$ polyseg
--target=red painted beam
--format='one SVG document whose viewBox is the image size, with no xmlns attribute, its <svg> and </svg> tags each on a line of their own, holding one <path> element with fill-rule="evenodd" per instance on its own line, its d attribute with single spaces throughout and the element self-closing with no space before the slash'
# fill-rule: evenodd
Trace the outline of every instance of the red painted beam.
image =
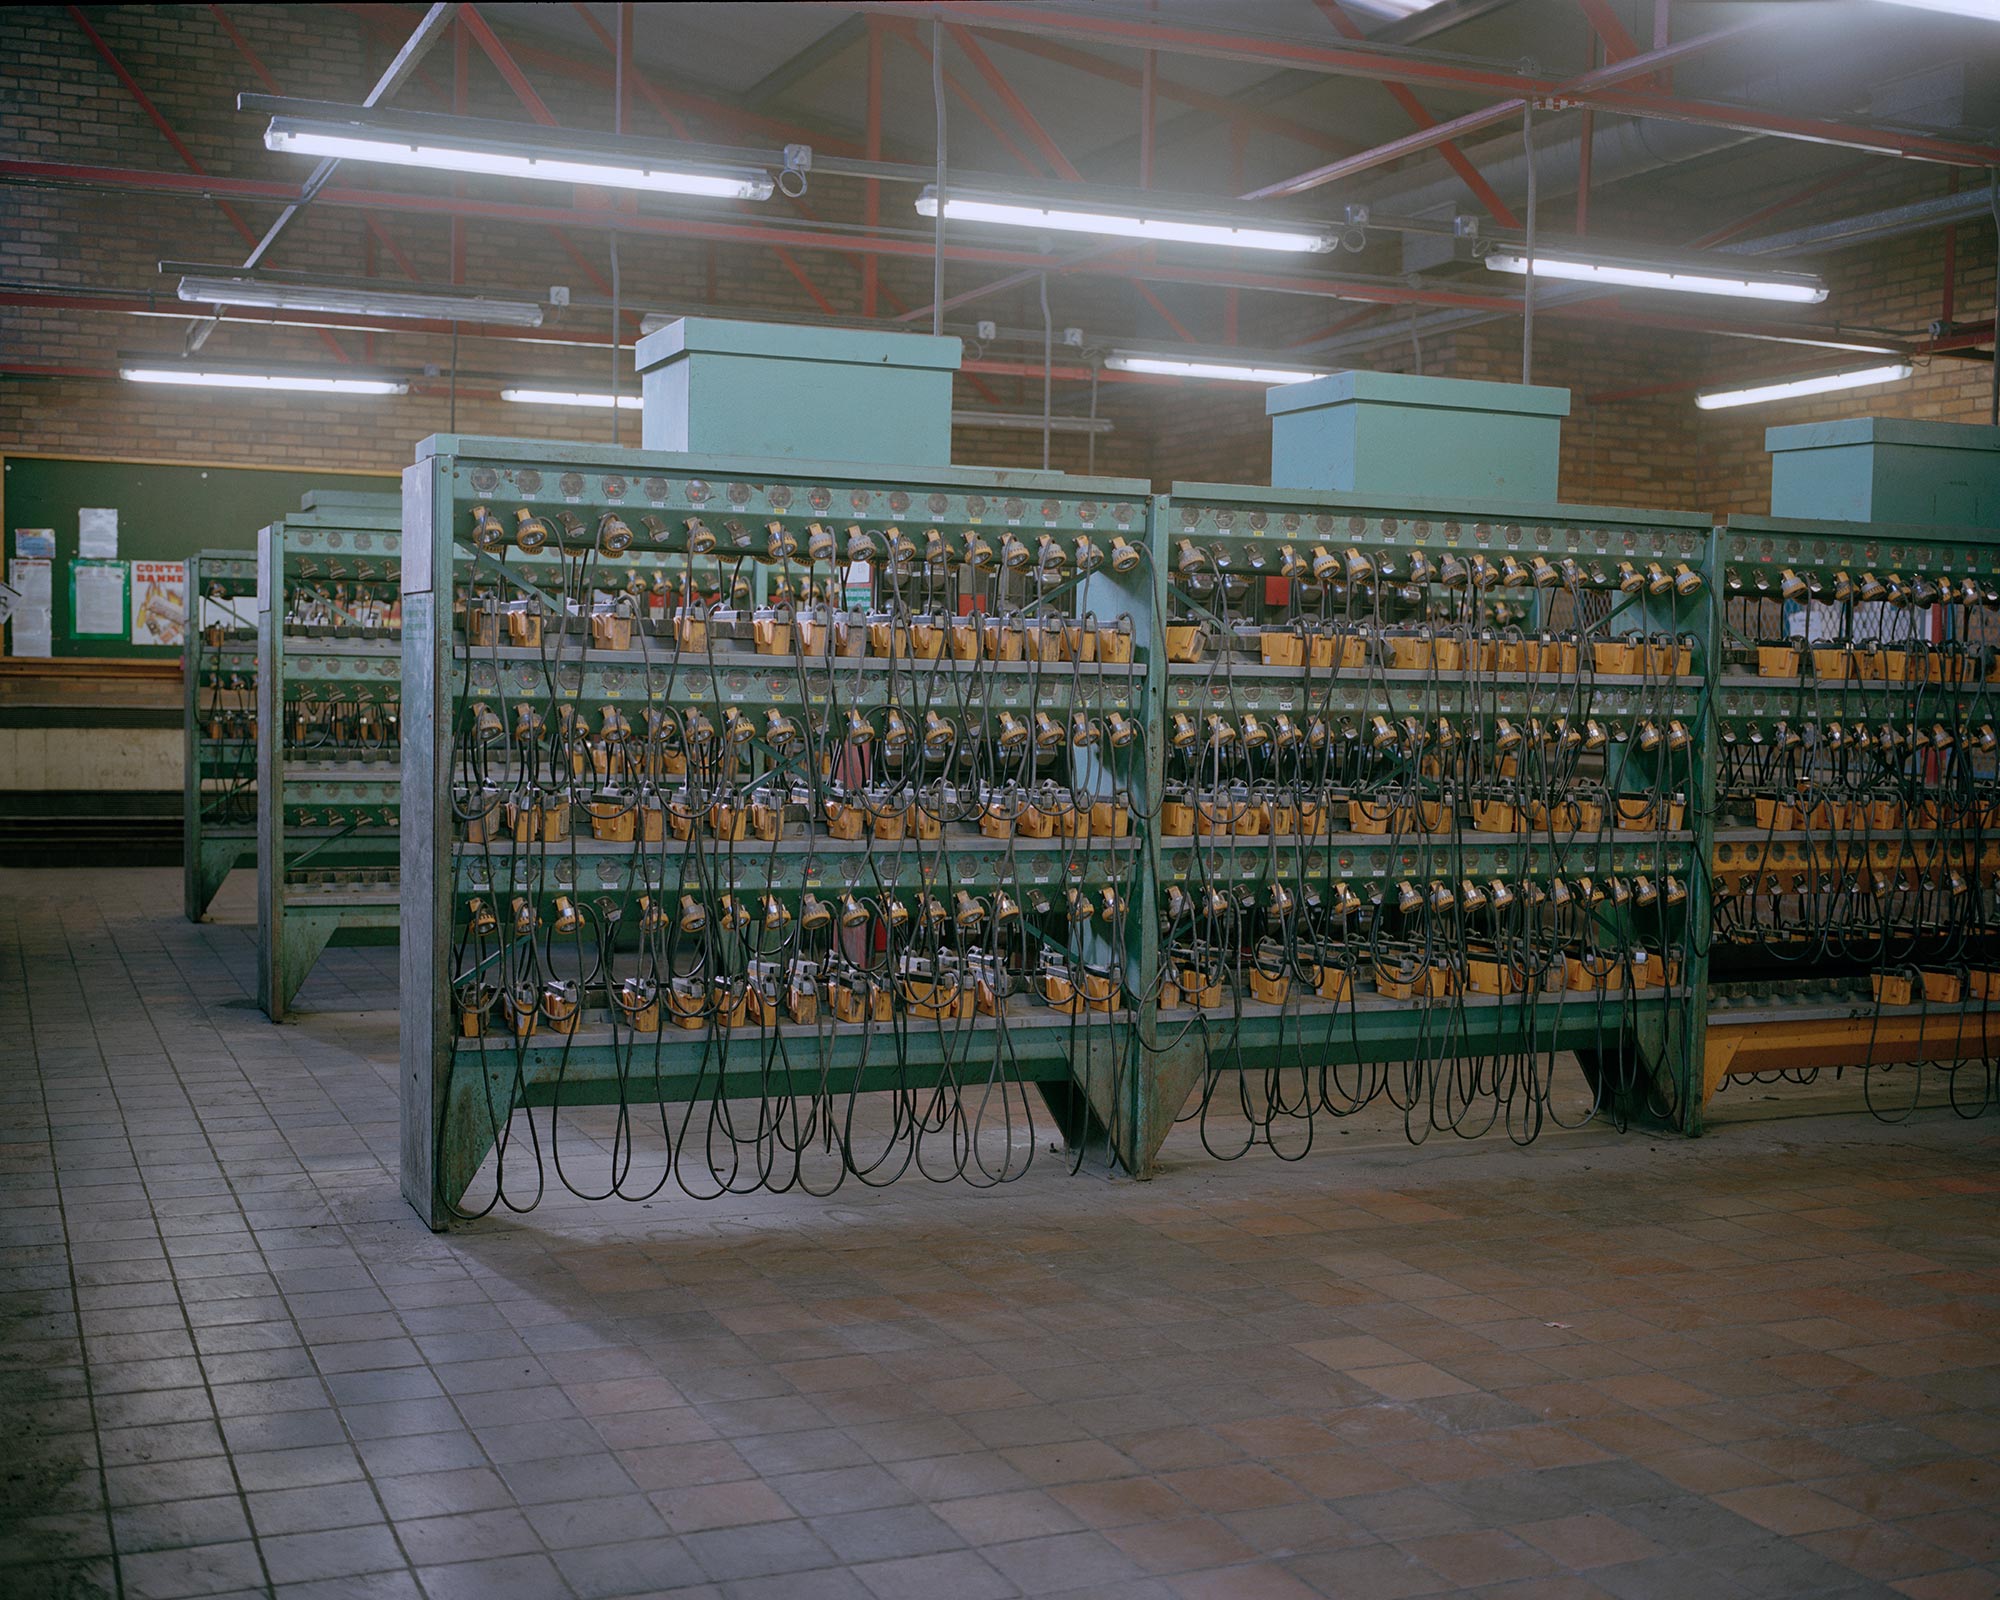
<svg viewBox="0 0 2000 1600">
<path fill-rule="evenodd" d="M 1258 190 L 1250 198 L 1274 198 L 1297 194 L 1428 150 L 1448 140 L 1519 118 L 1528 100 L 1517 96 L 1441 122 L 1430 128 L 1409 134 Z M 1770 18 L 1755 18 L 1597 70 L 1570 81 L 1549 98 L 1569 98 L 1585 87 L 1601 89 L 1737 38 L 1768 24 Z"/>
<path fill-rule="evenodd" d="M 210 4 L 207 8 L 221 30 L 270 94 L 282 96 L 284 91 L 255 50 L 236 27 L 220 4 Z M 408 256 L 375 218 L 364 217 L 364 223 L 375 240 L 385 249 L 401 271 L 412 281 L 419 281 L 420 275 Z"/>
<path fill-rule="evenodd" d="M 1261 65 L 1510 94 L 1539 94 L 1554 86 L 1547 81 L 1500 68 L 1469 64 L 1381 46 L 1337 48 L 1160 21 L 1130 19 L 1100 8 L 1087 15 L 1009 0 L 953 0 L 950 13 L 956 25 L 1051 36 L 1077 41 L 1248 61 Z M 868 0 L 856 9 L 875 9 L 880 0 Z"/>
<path fill-rule="evenodd" d="M 763 248 L 775 243 L 840 253 L 929 260 L 932 245 L 921 239 L 881 238 L 702 219 L 574 210 L 485 201 L 459 201 L 450 196 L 342 189 L 329 185 L 315 204 L 436 216 L 461 210 L 470 216 L 528 226 L 576 226 L 662 237 L 704 239 Z M 1058 262 L 1024 252 L 946 245 L 947 260 L 1072 275 L 1135 279 L 1253 290 L 1350 301 L 1358 304 L 1446 306 L 1510 315 L 1520 304 L 1513 295 L 1346 281 L 1337 278 L 1167 265 L 1113 253 Z M 296 197 L 293 186 L 259 180 L 206 178 L 185 174 L 0 159 L 0 183 L 37 183 L 170 194 L 213 194 L 232 199 L 284 203 Z M 1738 328 L 1795 337 L 1826 331 L 1806 323 L 1731 324 L 1613 308 L 1587 314 L 1613 317 L 1633 324 L 1699 331 Z M 1548 308 L 1549 314 L 1586 314 L 1567 306 Z"/>
<path fill-rule="evenodd" d="M 1066 157 L 974 37 L 962 27 L 948 23 L 946 30 L 990 89 L 1039 151 L 1043 159 L 1057 176 L 1069 182 L 1082 182 L 1082 175 Z"/>
<path fill-rule="evenodd" d="M 137 81 L 91 23 L 81 7 L 71 5 L 65 8 L 127 92 L 190 171 L 205 176 L 207 170 L 180 137 Z M 247 242 L 254 247 L 260 237 L 228 202 L 217 200 L 218 207 Z"/>
<path fill-rule="evenodd" d="M 462 4 L 456 14 L 460 24 L 468 30 L 535 121 L 546 128 L 559 127 L 558 121 L 529 82 L 507 47 L 493 31 L 473 4 Z"/>
<path fill-rule="evenodd" d="M 434 216 L 455 214 L 528 226 L 578 226 L 652 236 L 703 239 L 762 248 L 775 244 L 854 255 L 873 255 L 928 260 L 933 249 L 928 241 L 910 238 L 875 238 L 708 218 L 654 216 L 620 212 L 588 213 L 570 209 L 488 201 L 460 200 L 448 195 L 348 189 L 329 185 L 314 203 Z M 1352 284 L 1337 279 L 1159 265 L 1125 255 L 1063 262 L 1027 252 L 947 244 L 946 258 L 956 262 L 1109 277 L 1142 277 L 1154 281 L 1195 283 L 1386 303 L 1442 304 L 1502 310 L 1516 303 L 1509 295 L 1471 295 L 1390 285 Z M 217 194 L 233 199 L 284 203 L 296 197 L 293 186 L 264 180 L 207 178 L 177 173 L 0 159 L 0 183 L 29 183 L 165 194 Z"/>
<path fill-rule="evenodd" d="M 1607 59 L 1613 62 L 1624 60 L 1641 53 L 1640 47 L 1612 9 L 1607 0 L 1578 0 L 1579 5 L 1594 32 L 1603 43 Z"/>
<path fill-rule="evenodd" d="M 1352 148 L 1351 144 L 1311 125 L 1190 87 L 1154 73 L 1153 88 L 1157 97 L 1178 102 L 1219 119 L 1272 133 L 1309 147 L 1341 153 Z M 992 42 L 1109 81 L 1144 91 L 1145 67 L 1129 68 L 1091 53 L 1028 34 L 1002 33 L 990 35 Z"/>
<path fill-rule="evenodd" d="M 990 386 L 980 381 L 980 375 L 1038 379 L 1042 374 L 1041 364 L 1000 360 L 970 359 L 958 370 L 972 378 L 975 386 L 995 405 L 1001 402 Z M 118 369 L 75 365 L 0 362 L 0 376 L 70 378 L 117 380 Z M 1161 375 L 1100 370 L 1097 377 L 1106 384 L 1175 385 L 1182 380 Z M 1057 380 L 1088 382 L 1092 376 L 1090 368 L 1060 364 L 1052 370 Z M 434 392 L 420 379 L 411 379 L 411 392 L 421 393 Z M 558 375 L 536 373 L 538 377 L 554 383 L 573 381 Z M 497 395 L 498 390 L 469 390 L 462 381 L 458 392 Z M 0 305 L 11 303 L 7 297 L 0 295 Z M 583 384 L 593 380 L 578 379 L 572 380 Z M 460 331 L 468 337 L 472 336 L 467 328 Z M 604 343 L 601 337 L 587 342 Z"/>
<path fill-rule="evenodd" d="M 1718 228 L 1693 241 L 1695 248 L 1708 248 L 1740 236 L 1794 206 L 1836 188 L 1849 184 L 1871 164 L 1868 159 L 1845 166 L 1769 204 Z"/>
<path fill-rule="evenodd" d="M 455 115 L 464 115 L 469 106 L 470 34 L 462 19 L 455 18 L 452 26 L 453 44 L 453 72 L 450 107 Z M 466 280 L 468 229 L 464 215 L 454 214 L 450 226 L 450 260 L 451 282 L 461 285 Z M 453 195 L 463 198 L 467 190 L 462 180 L 454 179 L 452 189 Z"/>
<path fill-rule="evenodd" d="M 686 140 L 693 137 L 688 123 L 639 72 L 628 54 L 626 64 L 627 87 L 636 90 L 645 97 L 675 136 Z M 618 41 L 598 20 L 585 0 L 573 0 L 573 9 L 589 28 L 606 50 L 615 54 Z M 606 85 L 615 88 L 615 73 L 605 75 Z M 516 46 L 517 57 L 524 53 Z"/>
<path fill-rule="evenodd" d="M 1082 173 L 1071 163 L 977 41 L 966 30 L 949 23 L 946 28 L 977 71 L 1058 177 L 1070 182 L 1083 182 Z M 1140 295 L 1183 342 L 1196 343 L 1195 336 L 1152 289 L 1142 283 L 1136 286 Z"/>
<path fill-rule="evenodd" d="M 1447 140 L 1438 145 L 1439 153 L 1494 218 L 1507 228 L 1520 228 L 1520 221 L 1455 142 Z M 1438 122 L 1405 84 L 1384 82 L 1383 87 L 1419 130 L 1435 128 Z M 1319 8 L 1336 30 L 1352 40 L 1365 37 L 1362 29 L 1346 13 L 1337 0 L 1316 0 Z"/>
<path fill-rule="evenodd" d="M 1098 11 L 1086 16 L 997 0 L 956 0 L 951 13 L 958 24 L 1016 32 L 1051 32 L 1063 38 L 1149 50 L 1168 50 L 1358 78 L 1497 92 L 1524 101 L 1589 104 L 1605 110 L 1879 152 L 1956 166 L 2000 166 L 2000 148 L 1827 120 L 1681 98 L 1637 88 L 1620 88 L 1694 52 L 1777 21 L 1774 13 L 1624 60 L 1567 82 L 1378 46 L 1335 48 L 1161 22 L 1140 22 Z M 1263 194 L 1297 194 L 1299 179 Z M 1493 118 L 1504 121 L 1521 111 L 1516 103 Z M 1333 180 L 1320 175 L 1304 189 Z M 881 0 L 861 0 L 868 9 Z"/>
<path fill-rule="evenodd" d="M 801 125 L 755 113 L 714 98 L 683 90 L 661 90 L 649 85 L 635 69 L 632 76 L 641 93 L 663 101 L 684 112 L 780 141 L 809 141 L 816 148 L 848 155 L 860 155 L 860 148 L 852 142 Z M 563 53 L 517 41 L 509 49 L 521 66 L 547 70 L 572 79 L 609 87 L 612 73 Z M 418 9 L 396 4 L 342 4 L 337 7 L 400 43 L 422 12 Z"/>
<path fill-rule="evenodd" d="M 1016 143 L 1003 125 L 968 88 L 960 77 L 947 66 L 943 75 L 947 91 L 976 116 L 995 139 L 1024 170 L 1038 178 L 1043 176 L 1043 170 L 1030 154 Z M 885 24 L 888 36 L 914 51 L 929 67 L 931 55 L 929 44 L 922 32 L 910 23 L 888 18 Z"/>
<path fill-rule="evenodd" d="M 870 17 L 867 26 L 865 133 L 866 155 L 869 160 L 881 160 L 882 134 L 884 59 L 882 32 L 877 20 Z M 879 265 L 871 254 L 862 263 L 862 315 L 871 318 L 877 315 Z M 864 186 L 864 225 L 872 232 L 880 223 L 880 183 L 871 177 Z"/>
<path fill-rule="evenodd" d="M 655 87 L 639 73 L 628 50 L 626 54 L 626 83 L 643 97 L 676 137 L 690 137 L 689 125 Z M 774 253 L 822 313 L 837 316 L 837 310 L 796 258 L 789 251 L 779 250 Z M 588 5 L 581 0 L 573 0 L 574 8 L 604 46 L 616 56 L 617 41 L 598 21 Z M 609 72 L 602 74 L 603 85 L 615 89 L 615 73 Z M 631 15 L 628 11 L 625 15 L 628 27 Z M 794 205 L 803 211 L 804 207 L 794 200 Z M 517 48 L 517 58 L 524 53 Z M 584 71 L 580 63 L 575 70 Z"/>
<path fill-rule="evenodd" d="M 143 89 L 78 7 L 70 6 L 67 10 L 120 82 L 192 173 L 206 178 L 206 170 L 174 130 Z M 210 195 L 253 251 L 261 236 L 250 228 L 236 209 L 225 201 Z M 336 359 L 344 363 L 351 359 L 333 337 L 322 330 L 319 337 Z"/>
</svg>

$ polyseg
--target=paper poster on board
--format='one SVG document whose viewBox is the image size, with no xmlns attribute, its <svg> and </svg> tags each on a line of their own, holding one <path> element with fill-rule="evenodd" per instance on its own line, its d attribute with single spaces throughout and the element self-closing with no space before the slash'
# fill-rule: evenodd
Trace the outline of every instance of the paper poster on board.
<svg viewBox="0 0 2000 1600">
<path fill-rule="evenodd" d="M 184 642 L 189 614 L 186 563 L 178 561 L 132 561 L 131 567 L 131 641 L 134 645 L 179 647 Z"/>
<path fill-rule="evenodd" d="M 16 657 L 48 657 L 52 655 L 52 562 L 41 558 L 16 559 L 9 564 L 8 586 L 20 596 L 8 625 L 10 653 Z"/>
<path fill-rule="evenodd" d="M 79 508 L 79 558 L 86 560 L 116 560 L 118 553 L 118 512 L 116 508 Z"/>
<path fill-rule="evenodd" d="M 123 562 L 78 560 L 70 564 L 72 620 L 71 635 L 75 638 L 115 638 L 125 640 L 128 634 L 129 569 Z"/>
<path fill-rule="evenodd" d="M 14 555 L 21 558 L 52 560 L 56 554 L 54 529 L 43 529 L 17 528 L 14 532 L 15 546 Z"/>
</svg>

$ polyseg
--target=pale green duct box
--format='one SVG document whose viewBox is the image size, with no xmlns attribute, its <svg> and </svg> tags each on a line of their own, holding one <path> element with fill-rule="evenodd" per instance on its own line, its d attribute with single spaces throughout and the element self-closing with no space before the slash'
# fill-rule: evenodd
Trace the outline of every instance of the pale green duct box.
<svg viewBox="0 0 2000 1600">
<path fill-rule="evenodd" d="M 649 450 L 806 461 L 935 466 L 950 464 L 952 384 L 963 352 L 956 337 L 685 317 L 641 339 L 635 349 L 643 400 L 642 443 Z"/>
<path fill-rule="evenodd" d="M 1862 418 L 1768 428 L 1764 442 L 1772 457 L 1771 515 L 1815 520 L 1944 525 L 2000 529 L 2000 428 L 1985 425 L 1915 421 L 1893 418 Z"/>
<path fill-rule="evenodd" d="M 1372 494 L 1497 500 L 1517 504 L 1559 501 L 1560 420 L 1570 412 L 1568 389 L 1354 370 L 1270 389 L 1265 406 L 1272 423 L 1272 486 Z"/>
</svg>

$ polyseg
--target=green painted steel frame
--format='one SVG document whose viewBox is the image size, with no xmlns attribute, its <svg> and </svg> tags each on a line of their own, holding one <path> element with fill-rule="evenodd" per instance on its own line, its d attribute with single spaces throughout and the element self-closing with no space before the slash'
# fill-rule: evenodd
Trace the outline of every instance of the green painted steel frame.
<svg viewBox="0 0 2000 1600">
<path fill-rule="evenodd" d="M 1729 669 L 1730 635 L 1724 588 L 1731 571 L 1754 591 L 1760 571 L 1770 594 L 1778 593 L 1780 574 L 1787 568 L 1800 572 L 1918 571 L 1933 576 L 1953 574 L 1978 578 L 1986 588 L 2000 589 L 2000 542 L 1990 530 L 1974 526 L 1828 520 L 1730 515 L 1711 531 L 1708 570 L 1716 601 L 1711 610 L 1711 722 L 1715 730 L 1788 716 L 1816 716 L 1831 700 L 1835 716 L 1867 719 L 1919 686 L 1886 680 L 1842 681 L 1837 685 L 1797 679 L 1767 678 Z M 1776 983 L 1773 998 L 1751 1007 L 1757 1022 L 1779 1032 L 1792 1023 L 1896 1014 L 1867 1002 L 1786 998 Z M 1719 840 L 1713 821 L 1715 776 L 1710 762 L 1709 830 L 1703 848 L 1703 859 L 1726 871 L 1733 841 Z M 1925 685 L 1921 692 L 2000 704 L 2000 684 L 1983 683 L 1959 689 Z M 1710 997 L 1715 963 L 1703 962 L 1701 1026 L 1732 1021 L 1732 1009 L 1714 1010 Z M 1757 830 L 1757 846 L 1801 844 L 1810 836 L 1802 831 Z M 1977 1014 L 1990 1017 L 1993 1002 L 1985 1002 Z M 1827 1066 L 1859 1063 L 1829 1059 Z M 1928 831 L 1916 830 L 1910 837 L 1922 840 Z M 1933 1016 L 1950 1008 L 1928 1007 Z M 1694 1109 L 1699 1127 L 1699 1095 Z"/>
<path fill-rule="evenodd" d="M 234 784 L 255 772 L 255 757 L 226 762 L 225 747 L 238 742 L 210 737 L 203 696 L 217 673 L 234 673 L 254 683 L 255 640 L 225 639 L 219 648 L 209 645 L 202 626 L 203 599 L 212 594 L 228 599 L 252 599 L 256 591 L 256 556 L 253 550 L 208 549 L 196 552 L 187 562 L 188 619 L 182 667 L 184 684 L 184 913 L 190 922 L 200 922 L 232 869 L 256 864 L 256 835 L 253 822 L 233 823 L 208 815 L 217 793 L 240 795 L 240 789 L 210 792 L 208 783 Z"/>
<path fill-rule="evenodd" d="M 1632 610 L 1631 625 L 1696 635 L 1694 674 L 1670 687 L 1629 684 L 1613 693 L 1651 693 L 1687 719 L 1699 752 L 1706 737 L 1712 521 L 1703 514 L 1439 497 L 1405 497 L 1179 482 L 1153 503 L 1153 570 L 1165 574 L 1180 538 L 1230 550 L 1237 570 L 1248 570 L 1251 548 L 1286 541 L 1355 545 L 1369 554 L 1410 549 L 1534 553 L 1685 563 L 1706 579 L 1698 598 L 1666 607 L 1643 597 Z M 1365 1000 L 1284 1015 L 1276 1006 L 1245 1006 L 1240 1020 L 1217 1015 L 1181 1044 L 1158 1054 L 1141 1078 L 1141 1123 L 1156 1152 L 1221 1043 L 1231 1050 L 1230 1067 L 1302 1062 L 1309 1071 L 1351 1060 L 1394 1060 L 1514 1050 L 1568 1048 L 1629 1055 L 1671 1076 L 1681 1126 L 1695 1132 L 1705 986 L 1704 963 L 1690 951 L 1681 991 L 1616 1003 L 1553 995 L 1533 1003 L 1463 1004 L 1456 1034 L 1441 1037 L 1433 1009 Z M 1713 764 L 1696 759 L 1686 828 L 1671 836 L 1613 836 L 1596 845 L 1606 868 L 1686 871 L 1688 926 L 1703 927 L 1709 912 L 1706 860 Z M 1353 834 L 1342 836 L 1343 870 L 1383 876 L 1425 872 L 1434 845 Z M 1337 709 L 1403 711 L 1423 702 L 1436 711 L 1439 679 L 1392 688 L 1384 674 L 1381 691 L 1349 684 Z M 1152 677 L 1159 727 L 1175 707 L 1175 685 L 1201 676 L 1201 670 L 1163 666 Z M 1151 840 L 1152 890 L 1172 875 L 1171 856 L 1195 851 Z M 1262 847 L 1242 853 L 1227 847 L 1247 876 L 1266 871 Z M 1521 849 L 1467 835 L 1469 854 Z M 1306 1044 L 1323 1044 L 1326 1062 L 1304 1062 Z M 1242 705 L 1245 691 L 1230 683 L 1231 703 Z M 1164 787 L 1164 771 L 1154 768 L 1155 793 Z M 1147 918 L 1156 942 L 1157 918 Z"/>
<path fill-rule="evenodd" d="M 708 515 L 726 531 L 731 516 L 799 525 L 814 519 L 960 527 L 972 522 L 1037 534 L 1147 537 L 1149 486 L 1139 481 L 944 466 L 909 467 L 704 456 L 520 440 L 440 436 L 424 442 L 404 480 L 404 724 L 402 1160 L 404 1196 L 432 1228 L 444 1226 L 495 1137 L 494 1093 L 506 1104 L 590 1105 L 619 1097 L 685 1103 L 716 1081 L 703 1073 L 722 1050 L 745 1061 L 758 1046 L 723 1029 L 622 1045 L 604 1031 L 561 1041 L 490 1039 L 467 1052 L 455 1037 L 449 966 L 461 880 L 451 811 L 453 703 L 464 687 L 453 651 L 453 592 L 466 551 L 453 541 L 473 500 L 496 498 L 548 506 Z M 722 1061 L 725 1088 L 750 1092 L 803 1087 L 882 1089 L 936 1084 L 959 1064 L 977 1073 L 1004 1035 L 980 1018 L 947 1033 L 930 1026 L 774 1030 L 789 1058 L 808 1067 L 779 1067 L 776 1055 L 745 1070 Z M 1133 1169 L 1144 1169 L 1153 1149 L 1139 1134 L 1132 1030 L 1118 1021 L 1078 1030 L 1048 1011 L 1010 1012 L 1004 1037 L 1011 1078 L 1086 1098 L 1094 1122 Z M 1108 617 L 1121 605 L 1132 617 L 1149 734 L 1157 724 L 1151 677 L 1153 615 L 1149 574 L 1114 581 L 1107 570 L 1087 580 L 1081 599 Z M 723 675 L 677 667 L 682 680 L 719 699 L 797 704 L 797 695 L 757 671 Z M 576 670 L 577 693 L 614 698 L 648 693 L 648 671 L 589 651 Z M 1148 938 L 1147 895 L 1132 895 L 1126 951 Z M 1134 798 L 1143 811 L 1154 766 L 1151 736 Z M 472 1055 L 494 1057 L 483 1076 L 453 1069 Z M 604 886 L 631 893 L 630 873 Z M 1126 851 L 1145 857 L 1142 839 Z"/>
<path fill-rule="evenodd" d="M 391 493 L 323 489 L 304 495 L 301 510 L 259 530 L 256 561 L 258 747 L 258 995 L 272 1021 L 284 1021 L 294 997 L 328 944 L 391 943 L 400 916 L 397 897 L 365 890 L 341 896 L 293 884 L 290 875 L 308 863 L 340 868 L 382 866 L 398 859 L 399 842 L 382 837 L 379 819 L 399 803 L 400 764 L 385 761 L 356 772 L 352 763 L 329 764 L 323 772 L 286 757 L 286 709 L 297 687 L 306 683 L 348 687 L 394 686 L 400 674 L 400 649 L 393 639 L 317 639 L 287 634 L 288 574 L 303 555 L 357 555 L 370 560 L 397 560 L 401 548 L 400 503 Z M 303 801 L 346 815 L 348 822 L 309 829 L 291 826 L 287 814 Z"/>
</svg>

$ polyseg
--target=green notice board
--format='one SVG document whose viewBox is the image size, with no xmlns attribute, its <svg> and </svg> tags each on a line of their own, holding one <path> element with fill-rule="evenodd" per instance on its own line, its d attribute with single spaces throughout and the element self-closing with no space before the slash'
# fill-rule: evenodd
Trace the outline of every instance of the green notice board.
<svg viewBox="0 0 2000 1600">
<path fill-rule="evenodd" d="M 315 469 L 283 469 L 138 463 L 0 454 L 0 578 L 14 555 L 16 528 L 54 530 L 52 649 L 54 657 L 116 657 L 152 660 L 178 659 L 178 646 L 133 646 L 128 639 L 74 636 L 70 567 L 79 557 L 79 511 L 87 506 L 118 510 L 118 560 L 180 561 L 202 548 L 250 548 L 260 527 L 299 508 L 301 496 L 310 490 L 345 489 L 395 492 L 400 481 L 395 473 L 361 474 Z"/>
</svg>

